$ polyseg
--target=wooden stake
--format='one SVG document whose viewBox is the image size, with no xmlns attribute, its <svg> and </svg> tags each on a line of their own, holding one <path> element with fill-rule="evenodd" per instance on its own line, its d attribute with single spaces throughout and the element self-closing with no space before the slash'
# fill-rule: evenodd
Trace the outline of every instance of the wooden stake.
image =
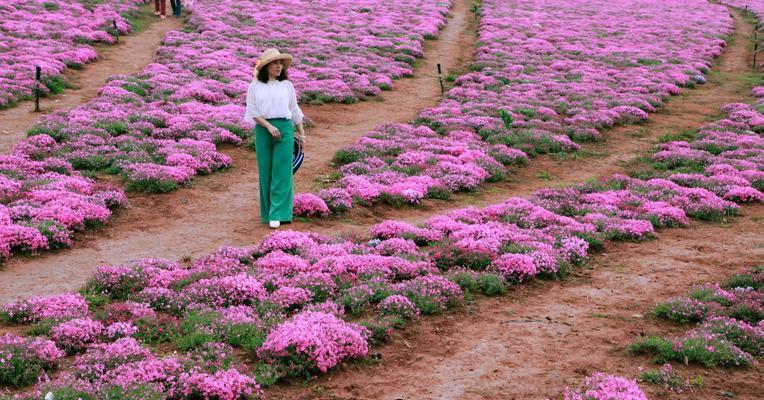
<svg viewBox="0 0 764 400">
<path fill-rule="evenodd" d="M 39 112 L 40 110 L 39 102 L 40 94 L 41 69 L 41 67 L 36 65 L 35 70 L 36 68 L 35 79 L 35 112 Z"/>
<path fill-rule="evenodd" d="M 445 92 L 444 84 L 443 82 L 441 64 L 439 63 L 437 65 L 439 82 L 440 84 L 441 92 L 442 96 Z"/>
</svg>

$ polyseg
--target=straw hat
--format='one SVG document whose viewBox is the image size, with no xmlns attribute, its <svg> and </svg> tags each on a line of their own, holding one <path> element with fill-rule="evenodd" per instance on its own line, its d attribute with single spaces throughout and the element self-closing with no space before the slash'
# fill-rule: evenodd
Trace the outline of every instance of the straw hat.
<svg viewBox="0 0 764 400">
<path fill-rule="evenodd" d="M 290 54 L 280 53 L 276 48 L 271 48 L 264 51 L 259 58 L 256 63 L 255 70 L 259 71 L 260 67 L 268 64 L 271 62 L 278 60 L 283 60 L 284 69 L 287 69 L 291 66 L 293 58 Z"/>
</svg>

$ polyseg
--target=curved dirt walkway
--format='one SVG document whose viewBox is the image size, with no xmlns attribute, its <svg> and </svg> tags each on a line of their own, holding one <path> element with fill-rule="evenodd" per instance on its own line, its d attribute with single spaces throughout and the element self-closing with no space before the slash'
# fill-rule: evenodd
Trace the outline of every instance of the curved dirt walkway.
<svg viewBox="0 0 764 400">
<path fill-rule="evenodd" d="M 84 283 L 93 268 L 102 263 L 114 264 L 145 257 L 158 257 L 174 259 L 199 256 L 210 252 L 222 245 L 246 246 L 269 234 L 269 229 L 260 222 L 258 206 L 258 184 L 255 153 L 243 147 L 222 147 L 223 151 L 233 157 L 233 167 L 228 171 L 196 179 L 192 187 L 164 195 L 130 194 L 128 207 L 117 212 L 108 225 L 100 230 L 88 231 L 79 236 L 74 248 L 42 254 L 34 257 L 14 257 L 0 271 L 0 304 L 17 297 L 74 290 Z M 440 98 L 436 64 L 443 63 L 444 73 L 466 64 L 471 56 L 474 42 L 474 20 L 469 10 L 470 0 L 456 0 L 451 10 L 448 22 L 436 40 L 425 42 L 425 58 L 421 60 L 414 77 L 395 81 L 393 91 L 383 93 L 381 98 L 350 105 L 335 104 L 305 107 L 304 111 L 316 124 L 309 129 L 305 163 L 296 177 L 296 191 L 307 191 L 319 176 L 331 172 L 329 162 L 337 150 L 380 124 L 411 121 L 419 109 L 436 105 Z M 319 225 L 296 223 L 290 228 L 316 230 L 334 234 L 343 222 L 334 220 Z"/>
<path fill-rule="evenodd" d="M 146 6 L 141 9 L 142 18 L 146 18 L 150 25 L 133 35 L 120 36 L 120 43 L 116 45 L 95 45 L 98 56 L 97 60 L 84 66 L 81 70 L 66 69 L 64 75 L 74 88 L 66 89 L 63 93 L 40 99 L 41 113 L 34 112 L 34 101 L 25 101 L 12 108 L 0 111 L 0 154 L 6 153 L 11 147 L 26 136 L 26 132 L 44 116 L 57 111 L 68 111 L 85 103 L 96 96 L 98 90 L 104 86 L 109 76 L 120 74 L 137 74 L 154 60 L 155 52 L 167 32 L 181 29 L 183 24 L 181 19 L 170 17 L 164 20 L 160 20 L 148 11 L 150 7 Z"/>
</svg>

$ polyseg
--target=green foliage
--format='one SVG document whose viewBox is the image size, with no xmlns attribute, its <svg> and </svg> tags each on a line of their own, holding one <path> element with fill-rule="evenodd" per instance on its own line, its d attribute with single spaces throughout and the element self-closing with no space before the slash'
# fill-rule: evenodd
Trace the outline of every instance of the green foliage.
<svg viewBox="0 0 764 400">
<path fill-rule="evenodd" d="M 225 342 L 234 347 L 240 347 L 248 351 L 254 351 L 261 347 L 267 337 L 266 332 L 251 324 L 233 324 L 225 327 L 222 335 Z"/>
<path fill-rule="evenodd" d="M 64 91 L 69 86 L 63 76 L 57 75 L 52 76 L 48 76 L 41 78 L 41 83 L 47 87 L 52 94 L 58 94 Z"/>
<path fill-rule="evenodd" d="M 165 181 L 153 179 L 142 179 L 132 180 L 130 179 L 126 181 L 125 190 L 132 192 L 142 192 L 150 194 L 153 193 L 167 193 L 176 190 L 178 187 L 178 183 L 171 181 Z"/>
<path fill-rule="evenodd" d="M 356 150 L 348 149 L 339 149 L 336 153 L 332 161 L 336 166 L 340 166 L 360 160 L 364 155 L 362 152 Z"/>
<path fill-rule="evenodd" d="M 42 374 L 45 369 L 43 363 L 25 355 L 25 350 L 18 349 L 14 349 L 7 352 L 11 358 L 4 357 L 4 361 L 0 366 L 0 385 L 8 385 L 14 387 L 22 387 L 30 385 L 36 382 L 38 377 Z"/>
<path fill-rule="evenodd" d="M 128 132 L 127 126 L 124 122 L 118 121 L 102 121 L 95 124 L 95 127 L 103 129 L 112 136 L 119 136 L 124 134 Z"/>
<path fill-rule="evenodd" d="M 723 287 L 728 289 L 737 288 L 745 288 L 750 287 L 760 291 L 764 290 L 764 280 L 757 280 L 754 275 L 764 276 L 764 266 L 757 266 L 743 273 L 737 274 L 724 283 Z"/>
<path fill-rule="evenodd" d="M 166 399 L 166 395 L 164 393 L 149 385 L 139 385 L 126 388 L 115 386 L 110 387 L 106 392 L 106 399 L 111 400 L 162 400 Z M 55 396 L 55 400 L 59 400 L 59 398 Z"/>
<path fill-rule="evenodd" d="M 274 366 L 270 364 L 262 362 L 260 362 L 255 365 L 254 370 L 256 382 L 263 387 L 268 387 L 274 385 L 280 379 L 285 375 Z"/>
<path fill-rule="evenodd" d="M 461 290 L 465 293 L 474 293 L 479 291 L 481 287 L 477 280 L 474 272 L 466 271 L 459 271 L 448 278 L 455 283 L 460 286 Z"/>
<path fill-rule="evenodd" d="M 752 359 L 735 347 L 731 346 L 730 342 L 718 339 L 707 340 L 703 338 L 681 338 L 679 343 L 659 337 L 652 336 L 639 339 L 627 347 L 627 351 L 632 354 L 654 354 L 654 362 L 661 364 L 671 361 L 688 362 L 695 362 L 710 368 L 718 366 L 730 367 L 735 366 L 750 366 Z"/>
<path fill-rule="evenodd" d="M 370 319 L 368 320 L 360 321 L 358 324 L 368 329 L 373 334 L 369 339 L 370 345 L 374 346 L 384 344 L 389 340 L 393 330 L 393 327 L 388 319 Z"/>
<path fill-rule="evenodd" d="M 506 293 L 507 289 L 506 285 L 506 281 L 500 276 L 496 274 L 485 273 L 480 275 L 477 280 L 477 284 L 479 285 L 481 293 L 487 296 L 493 296 L 502 295 Z"/>
<path fill-rule="evenodd" d="M 156 318 L 142 318 L 135 321 L 135 324 L 138 328 L 138 332 L 133 336 L 141 342 L 155 344 L 169 342 L 177 335 L 179 329 L 178 322 L 175 318 L 164 314 L 158 314 Z"/>
<path fill-rule="evenodd" d="M 433 186 L 428 188 L 427 195 L 428 198 L 446 200 L 450 199 L 452 192 L 448 189 L 444 187 L 439 187 Z"/>
<path fill-rule="evenodd" d="M 43 320 L 32 325 L 28 327 L 25 333 L 30 336 L 48 336 L 53 327 L 57 325 L 61 321 L 49 320 Z"/>
<path fill-rule="evenodd" d="M 671 364 L 667 364 L 659 370 L 648 370 L 643 372 L 641 376 L 642 380 L 649 383 L 660 386 L 678 393 L 681 393 L 694 387 L 702 387 L 702 378 L 699 374 L 695 379 L 685 379 L 672 369 Z"/>
<path fill-rule="evenodd" d="M 510 129 L 513 122 L 513 119 L 511 115 L 508 111 L 501 109 L 503 110 L 499 110 L 499 115 L 502 120 L 505 129 Z"/>
</svg>

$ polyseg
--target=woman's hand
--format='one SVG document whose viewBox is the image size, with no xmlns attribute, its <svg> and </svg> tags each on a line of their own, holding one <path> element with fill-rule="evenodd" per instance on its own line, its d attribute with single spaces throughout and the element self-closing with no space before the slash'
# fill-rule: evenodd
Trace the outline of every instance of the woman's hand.
<svg viewBox="0 0 764 400">
<path fill-rule="evenodd" d="M 281 134 L 279 130 L 274 126 L 273 125 L 269 125 L 267 128 L 268 131 L 274 140 L 279 141 L 281 140 Z"/>
<path fill-rule="evenodd" d="M 298 135 L 297 140 L 304 144 L 306 139 L 305 131 L 303 125 L 301 121 L 300 123 L 296 124 L 297 130 Z"/>
</svg>

